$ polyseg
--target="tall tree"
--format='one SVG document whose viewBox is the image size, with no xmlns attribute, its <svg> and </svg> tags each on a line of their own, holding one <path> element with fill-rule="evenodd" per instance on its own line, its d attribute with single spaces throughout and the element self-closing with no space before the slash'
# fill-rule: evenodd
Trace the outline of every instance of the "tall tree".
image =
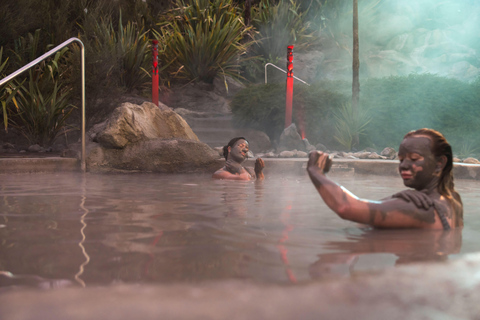
<svg viewBox="0 0 480 320">
<path fill-rule="evenodd" d="M 358 111 L 359 97 L 360 88 L 359 79 L 359 46 L 358 23 L 358 0 L 353 0 L 353 58 L 352 67 L 353 71 L 352 86 L 352 110 L 356 115 Z M 358 144 L 359 140 L 358 133 L 353 138 L 353 145 Z"/>
</svg>

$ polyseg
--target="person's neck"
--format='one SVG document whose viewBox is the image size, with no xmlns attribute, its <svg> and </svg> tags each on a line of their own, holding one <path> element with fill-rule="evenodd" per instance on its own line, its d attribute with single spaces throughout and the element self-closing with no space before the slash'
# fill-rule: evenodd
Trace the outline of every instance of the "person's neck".
<svg viewBox="0 0 480 320">
<path fill-rule="evenodd" d="M 227 171 L 231 172 L 233 174 L 238 174 L 242 172 L 243 166 L 238 162 L 232 159 L 228 159 L 225 167 Z"/>
<path fill-rule="evenodd" d="M 422 191 L 426 192 L 426 194 L 433 196 L 440 195 L 439 191 L 438 190 L 439 181 L 439 177 L 435 177 L 428 183 L 426 187 L 421 190 L 416 190 L 418 191 Z"/>
</svg>

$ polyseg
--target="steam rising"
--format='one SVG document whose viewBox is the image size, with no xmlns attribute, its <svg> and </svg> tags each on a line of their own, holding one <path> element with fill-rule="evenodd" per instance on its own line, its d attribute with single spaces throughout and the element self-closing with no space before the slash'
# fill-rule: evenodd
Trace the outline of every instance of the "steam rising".
<svg viewBox="0 0 480 320">
<path fill-rule="evenodd" d="M 473 0 L 452 0 L 448 1 L 426 0 L 369 0 L 359 2 L 360 73 L 362 77 L 382 77 L 394 75 L 407 75 L 411 73 L 428 73 L 457 78 L 464 81 L 471 81 L 480 75 L 480 34 L 477 30 L 480 26 L 480 2 Z M 332 14 L 325 10 L 325 17 L 327 19 L 328 33 L 333 36 L 333 42 L 324 44 L 322 51 L 325 55 L 318 78 L 337 78 L 340 73 L 345 79 L 351 75 L 352 13 L 351 4 L 342 10 Z"/>
</svg>

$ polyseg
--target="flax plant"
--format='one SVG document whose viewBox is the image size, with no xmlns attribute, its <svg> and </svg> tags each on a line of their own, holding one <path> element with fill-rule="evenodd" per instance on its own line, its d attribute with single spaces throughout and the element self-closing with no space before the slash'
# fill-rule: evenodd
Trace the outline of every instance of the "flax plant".
<svg viewBox="0 0 480 320">
<path fill-rule="evenodd" d="M 16 128 L 32 144 L 39 144 L 43 146 L 48 146 L 61 134 L 75 129 L 67 125 L 67 120 L 74 108 L 74 106 L 68 103 L 69 95 L 69 91 L 55 81 L 51 90 L 47 92 L 42 92 L 37 82 L 33 78 L 32 73 L 28 82 L 28 86 L 20 86 L 14 100 L 15 110 L 14 115 L 9 120 L 12 126 Z"/>
<path fill-rule="evenodd" d="M 299 52 L 318 45 L 320 37 L 320 30 L 312 23 L 317 20 L 318 11 L 313 10 L 310 6 L 306 8 L 301 8 L 300 1 L 292 0 L 279 0 L 278 2 L 271 0 L 262 0 L 252 8 L 252 25 L 255 31 L 255 42 L 249 51 L 249 55 L 253 59 L 244 64 L 245 76 L 253 82 L 259 81 L 264 75 L 264 67 L 266 63 L 272 63 L 276 64 L 280 61 L 284 61 L 287 51 L 287 46 L 294 45 L 295 47 L 294 51 Z M 284 68 L 283 64 L 280 68 Z"/>
<path fill-rule="evenodd" d="M 372 119 L 367 109 L 361 108 L 356 109 L 352 108 L 351 102 L 343 104 L 338 110 L 333 111 L 333 115 L 335 119 L 335 130 L 334 139 L 349 151 L 359 144 L 358 138 L 365 134 L 367 126 Z"/>
<path fill-rule="evenodd" d="M 310 27 L 311 23 L 309 13 L 309 8 L 301 10 L 299 4 L 293 0 L 281 0 L 276 3 L 269 0 L 262 0 L 258 5 L 254 7 L 252 14 L 252 24 L 258 32 L 256 45 L 254 46 L 255 54 L 260 56 L 267 60 L 275 62 L 277 58 L 286 56 L 286 49 L 288 45 L 295 45 L 295 50 L 304 50 L 308 48 L 319 44 L 319 36 L 318 32 Z"/>
<path fill-rule="evenodd" d="M 4 103 L 2 100 L 5 127 L 9 124 L 20 132 L 32 144 L 37 143 L 44 146 L 52 143 L 60 134 L 74 129 L 67 124 L 67 120 L 74 108 L 69 102 L 71 88 L 59 84 L 70 70 L 65 68 L 63 60 L 66 56 L 69 49 L 64 48 L 55 54 L 52 59 L 42 61 L 30 69 L 27 77 L 12 80 L 6 89 L 8 98 Z M 36 56 L 39 44 L 40 32 L 36 31 L 34 35 L 30 34 L 25 38 L 18 39 L 16 43 L 16 54 L 19 65 L 25 64 L 27 59 L 32 61 Z"/>
<path fill-rule="evenodd" d="M 117 45 L 117 49 L 122 59 L 121 83 L 124 87 L 136 89 L 144 87 L 148 80 L 149 74 L 145 69 L 148 63 L 148 58 L 150 55 L 149 44 L 147 36 L 147 32 L 143 32 L 143 27 L 139 27 L 135 24 L 129 21 L 124 28 L 120 18 Z"/>
<path fill-rule="evenodd" d="M 7 132 L 8 130 L 8 113 L 7 106 L 14 97 L 15 92 L 12 88 L 9 81 L 0 88 L 0 100 L 2 107 L 2 111 L 4 127 Z M 8 57 L 3 61 L 3 47 L 0 47 L 0 77 L 2 78 L 5 76 L 4 71 L 6 69 L 8 62 Z"/>
<path fill-rule="evenodd" d="M 161 60 L 169 66 L 168 70 L 173 78 L 185 79 L 189 81 L 203 81 L 211 83 L 217 75 L 239 77 L 239 65 L 246 50 L 252 43 L 247 37 L 250 28 L 245 26 L 239 8 L 228 0 L 193 0 L 189 1 L 177 0 L 175 9 L 170 12 L 165 21 L 159 23 L 159 29 L 153 33 L 163 47 L 159 51 Z"/>
<path fill-rule="evenodd" d="M 88 48 L 88 53 L 95 57 L 94 65 L 98 65 L 99 68 L 93 73 L 102 73 L 103 81 L 114 84 L 117 83 L 128 91 L 143 88 L 148 80 L 149 74 L 145 69 L 148 63 L 149 53 L 149 44 L 147 36 L 148 32 L 143 30 L 143 27 L 129 21 L 124 27 L 123 25 L 121 15 L 119 21 L 117 30 L 116 31 L 110 19 L 102 19 L 98 20 L 94 18 L 87 22 L 87 26 L 83 26 L 85 36 L 82 36 Z"/>
</svg>

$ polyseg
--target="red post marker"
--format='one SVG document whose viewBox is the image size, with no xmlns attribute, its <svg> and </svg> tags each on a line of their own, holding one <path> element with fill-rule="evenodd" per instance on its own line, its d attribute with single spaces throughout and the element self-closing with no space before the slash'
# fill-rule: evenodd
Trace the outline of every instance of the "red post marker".
<svg viewBox="0 0 480 320">
<path fill-rule="evenodd" d="M 286 103 L 285 124 L 285 128 L 291 125 L 292 121 L 292 112 L 293 90 L 293 51 L 294 45 L 287 46 L 287 72 L 286 95 Z"/>
<path fill-rule="evenodd" d="M 159 104 L 159 84 L 158 63 L 158 40 L 153 40 L 152 43 L 153 43 L 152 48 L 152 62 L 153 66 L 152 73 L 152 103 L 154 103 L 157 107 Z"/>
</svg>

